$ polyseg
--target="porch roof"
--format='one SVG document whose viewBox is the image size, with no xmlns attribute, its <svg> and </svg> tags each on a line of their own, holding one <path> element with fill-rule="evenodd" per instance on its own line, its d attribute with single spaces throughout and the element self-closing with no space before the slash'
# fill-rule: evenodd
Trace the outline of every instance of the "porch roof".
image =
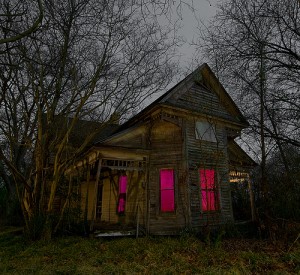
<svg viewBox="0 0 300 275">
<path fill-rule="evenodd" d="M 106 167 L 113 168 L 117 169 L 117 167 L 125 169 L 127 167 L 133 170 L 133 167 L 138 168 L 144 169 L 144 163 L 146 163 L 149 153 L 149 149 L 135 148 L 126 147 L 107 145 L 97 145 L 90 148 L 80 160 L 73 166 L 69 168 L 67 172 L 68 172 L 76 168 L 83 167 L 83 166 L 95 163 L 98 160 L 102 159 L 106 161 L 105 165 L 102 167 Z M 114 160 L 114 163 L 110 162 Z"/>
<path fill-rule="evenodd" d="M 228 152 L 229 160 L 230 170 L 243 171 L 248 171 L 252 169 L 256 166 L 258 165 L 239 145 L 233 140 L 228 140 Z"/>
</svg>

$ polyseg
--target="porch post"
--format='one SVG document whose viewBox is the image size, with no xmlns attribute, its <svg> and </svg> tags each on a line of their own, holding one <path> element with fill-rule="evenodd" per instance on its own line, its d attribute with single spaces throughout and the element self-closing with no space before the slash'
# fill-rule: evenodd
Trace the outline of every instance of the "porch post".
<svg viewBox="0 0 300 275">
<path fill-rule="evenodd" d="M 93 230 L 94 224 L 96 218 L 97 210 L 97 206 L 98 190 L 98 186 L 99 180 L 101 169 L 102 162 L 102 158 L 100 158 L 99 161 L 97 169 L 95 184 L 94 189 L 94 204 L 92 215 L 92 219 L 90 227 L 90 230 Z"/>
<path fill-rule="evenodd" d="M 252 184 L 249 173 L 248 173 L 247 177 L 248 185 L 250 200 L 251 212 L 252 221 L 256 221 L 255 207 L 254 202 L 254 197 L 252 188 Z"/>
</svg>

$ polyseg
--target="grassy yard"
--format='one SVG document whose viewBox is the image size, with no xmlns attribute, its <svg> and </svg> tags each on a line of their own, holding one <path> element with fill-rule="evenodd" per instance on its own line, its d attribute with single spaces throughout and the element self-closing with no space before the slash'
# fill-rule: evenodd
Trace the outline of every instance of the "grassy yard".
<svg viewBox="0 0 300 275">
<path fill-rule="evenodd" d="M 0 232 L 0 274 L 124 274 L 300 274 L 300 248 L 297 243 L 288 253 L 286 247 L 279 245 L 274 245 L 264 241 L 241 239 L 233 239 L 208 244 L 194 237 L 157 237 L 141 238 L 99 239 L 75 237 L 67 237 L 54 239 L 50 242 L 27 242 L 19 231 L 6 230 L 6 232 Z"/>
</svg>

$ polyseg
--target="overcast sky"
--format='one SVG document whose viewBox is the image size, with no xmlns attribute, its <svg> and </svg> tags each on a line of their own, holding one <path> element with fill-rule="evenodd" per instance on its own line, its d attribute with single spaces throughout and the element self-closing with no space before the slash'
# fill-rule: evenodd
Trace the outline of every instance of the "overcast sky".
<svg viewBox="0 0 300 275">
<path fill-rule="evenodd" d="M 182 56 L 182 60 L 181 63 L 183 67 L 189 67 L 192 60 L 193 55 L 195 52 L 195 47 L 189 45 L 194 40 L 192 39 L 197 39 L 197 28 L 198 24 L 197 20 L 195 16 L 205 24 L 207 24 L 209 19 L 216 14 L 216 6 L 217 0 L 196 0 L 192 1 L 190 0 L 186 0 L 185 3 L 192 3 L 195 10 L 195 14 L 185 5 L 183 3 L 182 7 L 181 22 L 182 28 L 180 32 L 182 36 L 186 39 L 186 43 L 179 49 Z M 202 64 L 194 64 L 193 68 L 194 67 Z M 181 0 L 177 0 L 178 3 Z"/>
<path fill-rule="evenodd" d="M 180 7 L 177 5 L 181 2 L 181 10 L 173 11 L 174 18 L 171 20 L 180 20 L 181 29 L 179 34 L 183 37 L 186 42 L 178 49 L 179 53 L 177 54 L 181 55 L 180 62 L 180 66 L 182 70 L 182 74 L 178 75 L 169 86 L 165 90 L 152 96 L 143 104 L 147 105 L 153 101 L 175 85 L 184 78 L 184 75 L 186 75 L 206 61 L 201 62 L 201 64 L 197 64 L 193 61 L 193 57 L 195 53 L 195 46 L 191 46 L 193 39 L 197 39 L 197 35 L 198 31 L 197 28 L 200 21 L 205 24 L 207 24 L 210 18 L 215 15 L 216 11 L 216 4 L 219 0 L 176 0 L 174 7 Z M 192 11 L 185 3 L 191 3 L 191 6 L 195 9 Z"/>
</svg>

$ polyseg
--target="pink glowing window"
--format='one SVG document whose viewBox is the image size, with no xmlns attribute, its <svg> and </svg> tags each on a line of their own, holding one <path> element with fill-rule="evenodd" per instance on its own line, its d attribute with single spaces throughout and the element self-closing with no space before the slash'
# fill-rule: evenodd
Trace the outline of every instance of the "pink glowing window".
<svg viewBox="0 0 300 275">
<path fill-rule="evenodd" d="M 218 209 L 218 194 L 217 189 L 215 183 L 215 171 L 212 169 L 200 169 L 200 180 L 201 190 L 202 206 L 202 210 L 205 211 L 214 211 Z"/>
<path fill-rule="evenodd" d="M 174 191 L 174 170 L 172 169 L 161 169 L 160 172 L 160 192 L 161 204 L 160 204 L 162 213 L 163 212 L 172 212 L 175 210 Z"/>
<path fill-rule="evenodd" d="M 119 177 L 119 193 L 118 202 L 117 211 L 119 214 L 123 214 L 125 213 L 126 199 L 127 180 L 127 176 L 125 175 L 123 175 Z"/>
</svg>

